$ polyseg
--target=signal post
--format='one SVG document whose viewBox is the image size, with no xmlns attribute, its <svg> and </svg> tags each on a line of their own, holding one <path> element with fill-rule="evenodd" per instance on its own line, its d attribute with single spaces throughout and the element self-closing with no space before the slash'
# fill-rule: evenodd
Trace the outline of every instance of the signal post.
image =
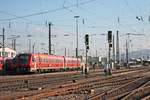
<svg viewBox="0 0 150 100">
<path fill-rule="evenodd" d="M 109 45 L 108 53 L 108 57 L 107 68 L 105 70 L 107 71 L 105 71 L 107 75 L 111 75 L 111 61 L 110 57 L 111 55 L 112 41 L 112 31 L 108 31 L 108 47 Z"/>
<path fill-rule="evenodd" d="M 87 57 L 89 56 L 87 56 L 89 48 L 89 35 L 87 33 L 85 36 L 85 41 L 86 53 L 86 59 L 85 70 L 85 74 L 88 74 L 88 68 L 89 70 L 88 65 L 88 58 Z"/>
</svg>

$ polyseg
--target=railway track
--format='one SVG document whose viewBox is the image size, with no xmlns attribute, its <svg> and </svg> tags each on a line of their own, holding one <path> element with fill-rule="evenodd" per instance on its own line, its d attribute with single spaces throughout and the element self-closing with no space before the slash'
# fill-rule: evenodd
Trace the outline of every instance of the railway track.
<svg viewBox="0 0 150 100">
<path fill-rule="evenodd" d="M 149 97 L 150 93 L 150 81 L 147 82 L 138 88 L 131 92 L 129 94 L 122 98 L 124 100 L 132 100 L 143 99 L 141 98 L 145 99 L 143 98 L 147 99 L 145 98 L 149 99 L 148 98 L 150 99 Z"/>
<path fill-rule="evenodd" d="M 70 73 L 60 74 L 49 74 L 33 75 L 29 75 L 17 76 L 19 77 L 15 76 L 10 78 L 11 77 L 3 77 L 3 80 L 1 77 L 0 84 L 1 84 L 0 87 L 0 91 L 16 91 L 22 89 L 32 89 L 37 87 L 44 88 L 48 86 L 50 86 L 50 84 L 55 85 L 53 84 L 59 85 L 59 83 L 63 84 L 68 83 L 73 83 L 75 79 L 76 80 L 83 79 L 85 76 L 78 72 L 71 72 L 73 73 L 68 72 Z M 89 78 L 91 77 L 95 77 L 97 76 L 101 74 L 99 73 L 103 73 L 103 70 L 99 71 L 93 72 L 89 75 L 85 77 Z M 136 69 L 129 69 L 125 70 L 113 71 L 114 75 L 115 74 L 124 72 L 133 71 Z M 136 70 L 141 70 L 142 69 L 137 68 Z"/>
<path fill-rule="evenodd" d="M 129 92 L 139 87 L 146 82 L 150 80 L 150 77 L 142 77 L 142 78 L 135 80 L 124 85 L 116 89 L 114 89 L 110 91 L 108 91 L 98 96 L 96 96 L 98 97 L 90 100 L 115 100 L 120 99 L 129 93 L 131 93 Z M 129 100 L 134 100 L 135 99 L 131 99 Z M 126 99 L 128 100 L 130 99 Z"/>
<path fill-rule="evenodd" d="M 149 71 L 148 73 L 144 73 L 146 74 L 142 77 L 128 83 L 120 86 L 120 87 L 110 90 L 108 90 L 102 93 L 97 94 L 92 97 L 89 98 L 89 100 L 139 100 L 143 98 L 144 97 L 148 99 L 150 97 L 147 95 L 150 95 L 150 77 L 149 73 L 150 75 Z M 148 97 L 145 97 L 146 96 Z"/>
<path fill-rule="evenodd" d="M 41 98 L 52 96 L 58 96 L 71 94 L 76 93 L 80 93 L 82 92 L 89 93 L 89 92 L 91 89 L 107 87 L 117 87 L 122 85 L 127 84 L 133 81 L 135 81 L 136 78 L 137 80 L 144 77 L 146 75 L 144 74 L 140 74 L 139 76 L 139 73 L 144 73 L 149 70 L 145 69 L 147 70 L 141 70 L 129 73 L 130 72 L 125 72 L 121 74 L 117 74 L 113 76 L 102 78 L 99 77 L 86 80 L 84 80 L 77 82 L 64 85 L 62 85 L 54 89 L 51 89 L 51 91 L 46 91 L 42 93 L 36 94 L 38 95 L 28 96 L 23 99 L 30 99 L 37 100 Z M 88 99 L 94 100 L 96 99 L 94 99 L 90 98 Z M 103 92 L 102 94 L 104 95 Z M 94 98 L 94 96 L 92 97 Z"/>
<path fill-rule="evenodd" d="M 138 75 L 134 75 L 134 77 L 130 78 L 130 74 L 135 73 L 144 72 L 148 70 L 150 69 L 148 69 L 144 70 L 140 68 L 136 68 L 138 69 L 132 69 L 116 71 L 113 72 L 114 75 L 112 76 L 100 76 L 100 72 L 98 73 L 93 73 L 85 77 L 84 75 L 80 76 L 79 74 L 75 73 L 74 73 L 67 75 L 55 75 L 58 77 L 53 77 L 53 75 L 49 75 L 45 76 L 46 75 L 40 75 L 40 77 L 30 76 L 32 77 L 26 77 L 23 79 L 21 79 L 21 77 L 15 79 L 14 81 L 13 79 L 8 82 L 10 83 L 6 83 L 9 81 L 4 81 L 4 84 L 1 84 L 0 89 L 2 92 L 5 91 L 11 91 L 15 92 L 26 89 L 28 93 L 18 93 L 19 95 L 14 97 L 14 95 L 7 98 L 21 98 L 25 96 L 31 96 L 37 94 L 45 93 L 45 91 L 49 91 L 49 89 L 53 90 L 52 92 L 56 91 L 61 89 L 62 90 L 66 88 L 68 89 L 61 92 L 66 93 L 70 93 L 78 92 L 78 93 L 82 92 L 89 91 L 94 88 L 101 87 L 108 87 L 112 88 L 113 87 L 117 87 L 121 85 L 122 84 L 124 84 L 134 80 L 135 79 L 139 78 L 139 76 Z M 36 89 L 34 88 L 39 89 L 43 88 L 41 91 L 33 90 Z M 60 94 L 58 93 L 56 93 L 57 95 L 62 95 L 60 91 Z M 119 75 L 120 76 L 115 76 L 115 75 Z M 69 92 L 65 92 L 69 90 Z M 126 76 L 123 75 L 125 74 Z M 0 97 L 1 99 L 1 95 Z M 3 95 L 2 97 L 4 97 Z M 114 81 L 115 80 L 117 81 Z M 91 84 L 88 84 L 89 83 Z M 65 84 L 67 85 L 64 85 Z M 75 90 L 77 91 L 74 91 Z"/>
</svg>

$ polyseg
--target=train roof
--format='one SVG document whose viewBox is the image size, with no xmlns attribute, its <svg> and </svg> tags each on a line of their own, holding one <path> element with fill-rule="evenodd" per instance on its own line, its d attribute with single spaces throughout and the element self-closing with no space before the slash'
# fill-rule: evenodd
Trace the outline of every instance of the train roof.
<svg viewBox="0 0 150 100">
<path fill-rule="evenodd" d="M 74 57 L 70 57 L 66 56 L 68 57 L 58 55 L 52 55 L 39 53 L 34 53 L 36 54 L 30 53 L 21 53 L 17 55 L 27 55 L 40 56 L 38 55 L 45 57 L 46 56 L 54 58 L 64 58 L 65 57 L 65 59 L 69 59 L 67 60 L 72 59 L 74 60 L 78 58 Z M 79 59 L 80 59 L 80 58 L 79 57 Z"/>
<path fill-rule="evenodd" d="M 21 53 L 17 55 L 27 55 L 40 56 L 44 56 L 57 57 L 64 57 L 64 56 L 52 55 L 47 54 L 35 53 L 36 54 L 30 53 Z"/>
</svg>

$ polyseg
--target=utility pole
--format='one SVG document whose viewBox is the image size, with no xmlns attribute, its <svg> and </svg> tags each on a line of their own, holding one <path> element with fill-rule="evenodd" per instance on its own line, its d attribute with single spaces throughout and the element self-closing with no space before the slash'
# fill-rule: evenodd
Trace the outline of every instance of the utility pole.
<svg viewBox="0 0 150 100">
<path fill-rule="evenodd" d="M 16 50 L 16 39 L 13 39 L 13 49 Z"/>
<path fill-rule="evenodd" d="M 50 21 L 49 26 L 49 54 L 51 55 L 52 54 L 51 51 L 51 27 L 52 25 Z"/>
<path fill-rule="evenodd" d="M 88 49 L 86 47 L 86 59 L 85 70 L 85 74 L 89 73 L 88 72 L 88 68 L 87 70 L 88 66 L 88 57 L 87 59 L 88 55 L 87 57 Z"/>
<path fill-rule="evenodd" d="M 115 38 L 113 34 L 113 44 L 112 42 L 113 46 L 113 67 L 115 67 Z"/>
<path fill-rule="evenodd" d="M 14 49 L 14 39 L 12 39 L 12 49 Z"/>
<path fill-rule="evenodd" d="M 4 37 L 3 38 L 3 44 L 2 49 L 2 53 L 3 65 L 4 63 L 5 51 L 5 29 L 3 27 L 3 34 L 1 35 L 0 36 Z"/>
<path fill-rule="evenodd" d="M 66 55 L 66 47 L 65 49 L 65 57 Z"/>
<path fill-rule="evenodd" d="M 126 40 L 126 65 L 127 69 L 129 66 L 128 61 L 129 63 L 129 56 L 128 58 L 129 54 L 128 56 L 129 53 L 128 48 L 129 44 L 128 46 L 128 40 Z"/>
<path fill-rule="evenodd" d="M 28 39 L 28 52 L 31 53 L 31 39 L 32 35 L 27 35 Z"/>
<path fill-rule="evenodd" d="M 119 50 L 119 31 L 117 31 L 116 46 L 116 55 L 117 67 L 116 65 L 117 69 L 119 69 L 120 58 L 119 55 L 120 57 Z"/>
<path fill-rule="evenodd" d="M 97 49 L 96 51 L 96 60 L 97 58 Z"/>
<path fill-rule="evenodd" d="M 126 48 L 126 58 L 127 68 L 129 68 L 130 67 L 129 62 L 130 54 L 129 56 L 130 48 L 130 43 L 129 45 L 130 37 L 131 33 L 127 33 Z M 132 33 L 132 35 L 133 35 L 133 34 Z"/>
<path fill-rule="evenodd" d="M 29 53 L 31 53 L 31 39 L 29 39 Z"/>
<path fill-rule="evenodd" d="M 76 53 L 77 63 L 77 68 L 78 66 L 78 20 L 79 16 L 74 16 L 74 17 L 76 20 L 76 47 L 77 45 L 76 49 Z"/>
<path fill-rule="evenodd" d="M 35 44 L 35 42 L 32 46 L 32 52 L 34 55 Z"/>
<path fill-rule="evenodd" d="M 74 17 L 76 20 L 76 56 L 78 59 L 78 20 L 79 16 L 74 16 Z"/>
</svg>

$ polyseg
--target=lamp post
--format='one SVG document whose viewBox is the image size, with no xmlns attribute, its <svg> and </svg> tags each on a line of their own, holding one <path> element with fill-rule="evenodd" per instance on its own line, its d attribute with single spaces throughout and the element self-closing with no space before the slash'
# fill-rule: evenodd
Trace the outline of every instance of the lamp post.
<svg viewBox="0 0 150 100">
<path fill-rule="evenodd" d="M 29 48 L 28 52 L 31 53 L 31 38 L 29 38 L 33 36 L 31 35 L 27 35 L 28 39 L 29 37 L 28 42 L 29 40 L 28 48 Z"/>
<path fill-rule="evenodd" d="M 32 46 L 32 53 L 35 53 L 35 41 L 34 44 Z"/>
<path fill-rule="evenodd" d="M 77 63 L 77 68 L 78 66 L 78 20 L 79 16 L 74 16 L 74 17 L 76 20 L 76 51 Z"/>
<path fill-rule="evenodd" d="M 78 59 L 78 20 L 79 16 L 74 16 L 74 17 L 76 20 L 76 56 Z"/>
</svg>

